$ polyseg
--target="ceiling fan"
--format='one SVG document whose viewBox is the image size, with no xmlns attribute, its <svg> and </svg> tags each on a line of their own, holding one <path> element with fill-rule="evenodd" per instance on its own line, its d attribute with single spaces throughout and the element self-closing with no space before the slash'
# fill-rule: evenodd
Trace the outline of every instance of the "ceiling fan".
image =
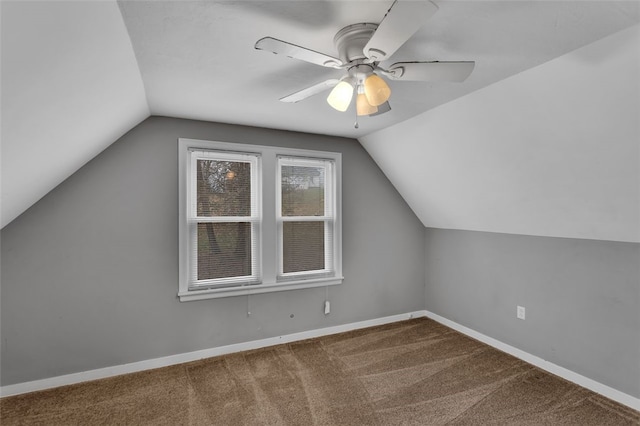
<svg viewBox="0 0 640 426">
<path fill-rule="evenodd" d="M 347 110 L 355 92 L 357 115 L 375 116 L 391 110 L 388 100 L 391 94 L 389 86 L 381 76 L 400 81 L 457 82 L 463 82 L 471 73 L 475 65 L 474 61 L 457 61 L 453 62 L 425 61 L 398 62 L 383 68 L 380 64 L 394 54 L 420 27 L 423 23 L 437 12 L 438 7 L 429 0 L 395 0 L 379 24 L 369 23 L 356 23 L 343 28 L 335 34 L 334 43 L 338 53 L 338 58 L 271 37 L 264 37 L 256 42 L 255 49 L 268 51 L 326 67 L 347 70 L 347 75 L 340 79 L 330 79 L 298 91 L 279 99 L 283 102 L 297 102 L 332 88 L 327 100 L 334 109 L 343 112 Z"/>
</svg>

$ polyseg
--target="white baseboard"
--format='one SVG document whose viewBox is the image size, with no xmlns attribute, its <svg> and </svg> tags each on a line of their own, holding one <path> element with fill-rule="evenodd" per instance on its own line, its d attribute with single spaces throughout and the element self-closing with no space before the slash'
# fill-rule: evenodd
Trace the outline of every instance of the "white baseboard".
<svg viewBox="0 0 640 426">
<path fill-rule="evenodd" d="M 386 324 L 418 317 L 428 317 L 442 324 L 551 373 L 627 406 L 640 411 L 640 399 L 634 397 L 540 358 L 433 313 L 429 311 L 423 310 L 324 328 L 207 349 L 104 368 L 0 387 L 0 396 L 4 397 L 42 390 L 130 373 L 138 372 L 237 352 L 271 346 L 380 325 Z"/>
<path fill-rule="evenodd" d="M 593 380 L 550 362 L 492 338 L 467 327 L 425 310 L 422 315 L 434 320 L 446 326 L 482 342 L 553 374 L 606 397 L 636 410 L 640 411 L 640 399 L 627 394 Z"/>
<path fill-rule="evenodd" d="M 417 311 L 341 325 L 301 332 L 280 336 L 207 349 L 109 367 L 16 384 L 0 387 L 0 397 L 22 394 L 42 390 L 99 379 L 105 378 L 152 369 L 233 353 L 297 341 L 395 322 L 425 316 L 425 311 Z"/>
</svg>

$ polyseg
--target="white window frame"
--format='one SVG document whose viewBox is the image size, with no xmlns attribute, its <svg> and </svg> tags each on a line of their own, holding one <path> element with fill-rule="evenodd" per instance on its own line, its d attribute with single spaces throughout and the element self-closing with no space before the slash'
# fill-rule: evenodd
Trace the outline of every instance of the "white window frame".
<svg viewBox="0 0 640 426">
<path fill-rule="evenodd" d="M 261 184 L 260 155 L 251 153 L 240 153 L 210 150 L 194 149 L 188 149 L 189 158 L 186 172 L 188 181 L 187 186 L 187 196 L 188 204 L 186 212 L 190 251 L 192 255 L 187 257 L 189 273 L 189 291 L 228 286 L 251 285 L 261 282 L 260 271 L 260 246 L 261 204 L 261 200 L 259 196 Z M 198 252 L 191 247 L 197 246 L 197 226 L 202 223 L 237 223 L 239 222 L 247 222 L 251 224 L 251 231 L 252 251 L 251 255 L 252 275 L 202 280 L 197 280 L 197 261 L 192 254 Z M 250 216 L 197 216 L 197 177 L 195 172 L 198 160 L 217 160 L 233 162 L 243 162 L 251 164 L 250 192 L 251 206 Z"/>
<path fill-rule="evenodd" d="M 342 272 L 341 153 L 266 146 L 180 138 L 178 142 L 179 200 L 179 283 L 178 296 L 180 301 L 187 301 L 301 289 L 341 284 L 343 280 Z M 257 269 L 253 271 L 256 279 L 211 283 L 202 286 L 194 285 L 191 265 L 193 228 L 190 224 L 189 210 L 194 188 L 190 182 L 192 164 L 190 151 L 207 151 L 226 152 L 232 155 L 252 155 L 258 157 L 256 184 L 258 210 L 251 220 L 257 222 L 255 239 L 257 250 Z M 280 171 L 279 158 L 294 158 L 303 161 L 331 164 L 330 173 L 325 173 L 325 191 L 333 191 L 329 205 L 325 205 L 325 211 L 329 208 L 332 215 L 332 241 L 325 240 L 325 244 L 332 244 L 331 250 L 325 249 L 325 253 L 332 252 L 332 259 L 326 260 L 324 265 L 332 265 L 328 270 L 283 274 L 281 263 L 281 232 L 282 222 L 279 218 L 281 205 Z"/>
<path fill-rule="evenodd" d="M 334 269 L 333 242 L 333 232 L 336 216 L 334 195 L 336 191 L 334 175 L 334 161 L 320 158 L 296 157 L 277 155 L 277 171 L 276 182 L 277 192 L 276 196 L 278 233 L 278 247 L 279 261 L 277 277 L 277 281 L 290 281 L 305 277 L 319 277 L 331 275 Z M 282 166 L 302 166 L 320 168 L 324 169 L 324 216 L 282 216 Z M 307 222 L 305 221 L 324 222 L 325 236 L 324 244 L 325 262 L 325 268 L 320 270 L 284 273 L 284 247 L 283 234 L 284 222 Z"/>
</svg>

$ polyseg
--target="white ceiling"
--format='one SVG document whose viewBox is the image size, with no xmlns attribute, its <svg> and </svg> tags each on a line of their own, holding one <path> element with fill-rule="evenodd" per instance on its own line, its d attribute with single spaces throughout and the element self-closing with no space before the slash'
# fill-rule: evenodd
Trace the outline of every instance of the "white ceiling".
<svg viewBox="0 0 640 426">
<path fill-rule="evenodd" d="M 13 2 L 2 1 L 0 5 L 1 21 L 1 165 L 1 225 L 5 226 L 92 158 L 149 115 L 142 81 L 121 14 L 116 2 L 37 2 L 33 1 Z"/>
<path fill-rule="evenodd" d="M 418 60 L 475 60 L 475 70 L 465 83 L 433 84 L 417 82 L 392 82 L 391 112 L 372 118 L 361 118 L 359 130 L 354 129 L 354 107 L 345 113 L 336 112 L 327 104 L 323 95 L 294 104 L 278 102 L 279 98 L 328 78 L 344 75 L 342 71 L 322 67 L 254 49 L 255 42 L 262 37 L 270 36 L 332 55 L 337 55 L 333 42 L 334 34 L 346 25 L 361 22 L 379 23 L 392 1 L 302 1 L 148 2 L 133 0 L 119 3 L 144 82 L 150 110 L 154 114 L 343 136 L 356 138 L 405 120 L 417 114 L 559 56 L 633 24 L 638 21 L 638 3 L 518 1 L 436 1 L 440 9 L 392 58 L 390 62 Z"/>
<path fill-rule="evenodd" d="M 640 242 L 640 25 L 636 25 L 563 56 L 388 128 L 361 138 L 361 142 L 426 226 L 439 228 L 631 242 Z"/>
<path fill-rule="evenodd" d="M 281 103 L 278 98 L 325 79 L 343 75 L 336 71 L 253 49 L 256 40 L 268 35 L 335 56 L 332 38 L 341 27 L 358 22 L 379 22 L 392 2 L 388 0 L 372 1 L 119 1 L 4 1 L 0 2 L 2 49 L 2 226 L 7 224 L 94 156 L 150 114 L 171 116 L 359 138 L 392 126 L 458 98 L 563 55 L 640 22 L 639 2 L 587 1 L 435 1 L 440 9 L 392 58 L 392 62 L 411 60 L 475 60 L 476 68 L 466 83 L 446 84 L 391 82 L 393 111 L 377 117 L 361 117 L 358 131 L 353 126 L 355 112 L 339 113 L 329 107 L 322 94 L 293 105 Z"/>
</svg>

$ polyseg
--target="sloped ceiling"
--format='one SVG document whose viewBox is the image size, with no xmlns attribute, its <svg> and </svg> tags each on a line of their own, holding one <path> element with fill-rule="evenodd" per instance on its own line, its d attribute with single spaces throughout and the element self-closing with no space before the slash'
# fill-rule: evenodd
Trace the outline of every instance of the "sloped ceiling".
<svg viewBox="0 0 640 426">
<path fill-rule="evenodd" d="M 3 2 L 1 4 L 1 108 L 2 112 L 1 149 L 1 221 L 3 227 L 100 152 L 149 115 L 144 89 L 131 44 L 116 2 L 31 2 Z"/>
<path fill-rule="evenodd" d="M 379 22 L 393 1 L 147 1 L 1 2 L 2 28 L 2 227 L 128 130 L 151 114 L 215 121 L 358 138 L 383 132 L 389 142 L 406 137 L 404 130 L 382 130 L 563 55 L 640 22 L 639 2 L 587 1 L 435 1 L 441 9 L 392 57 L 392 61 L 415 60 L 476 60 L 476 68 L 470 78 L 462 84 L 440 84 L 392 82 L 392 111 L 376 118 L 361 118 L 359 130 L 353 127 L 354 112 L 339 113 L 328 107 L 322 94 L 293 105 L 277 102 L 280 97 L 325 79 L 342 76 L 339 72 L 253 49 L 256 40 L 269 35 L 334 55 L 333 36 L 341 27 L 358 22 Z M 401 162 L 386 166 L 401 171 Z M 427 227 L 436 222 L 424 220 Z M 473 147 L 482 154 L 482 146 Z"/>
<path fill-rule="evenodd" d="M 637 25 L 556 59 L 419 115 L 404 122 L 364 137 L 361 142 L 426 226 L 433 227 L 561 237 L 640 242 L 640 26 Z"/>
</svg>

